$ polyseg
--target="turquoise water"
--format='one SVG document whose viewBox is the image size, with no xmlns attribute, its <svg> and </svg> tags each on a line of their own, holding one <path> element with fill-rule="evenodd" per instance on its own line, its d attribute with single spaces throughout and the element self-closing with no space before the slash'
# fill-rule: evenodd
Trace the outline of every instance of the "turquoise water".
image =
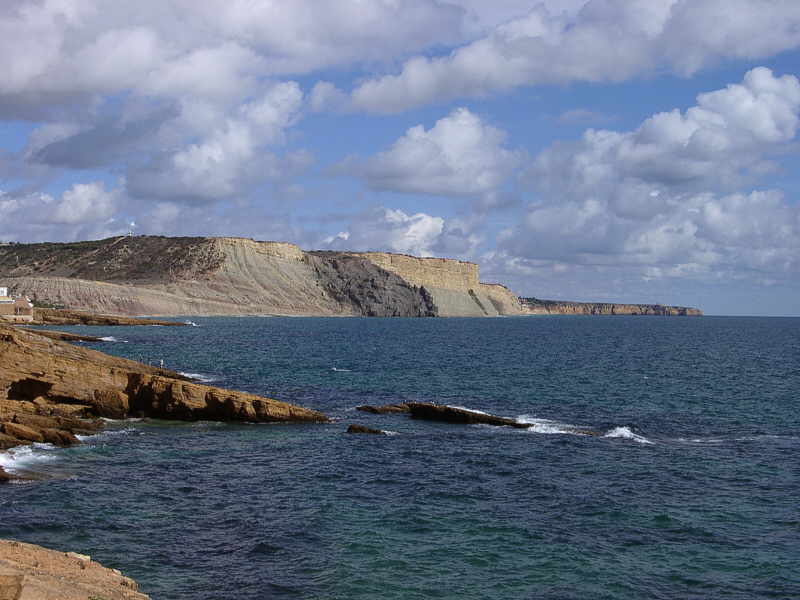
<svg viewBox="0 0 800 600">
<path fill-rule="evenodd" d="M 545 317 L 492 319 L 417 319 L 195 318 L 198 328 L 65 328 L 115 337 L 116 341 L 90 345 L 109 353 L 149 361 L 214 380 L 213 384 L 267 395 L 320 410 L 337 419 L 329 425 L 235 425 L 149 421 L 119 421 L 78 448 L 60 450 L 43 447 L 0 458 L 6 468 L 38 472 L 47 479 L 0 488 L 0 536 L 86 553 L 133 576 L 154 599 L 371 598 L 667 598 L 800 599 L 800 318 Z M 371 415 L 353 410 L 359 403 L 381 404 L 406 400 L 432 401 L 487 411 L 535 423 L 530 431 L 412 421 L 403 415 Z M 359 423 L 395 432 L 389 436 L 344 435 L 348 423 Z M 567 424 L 598 430 L 598 437 L 569 434 Z"/>
</svg>

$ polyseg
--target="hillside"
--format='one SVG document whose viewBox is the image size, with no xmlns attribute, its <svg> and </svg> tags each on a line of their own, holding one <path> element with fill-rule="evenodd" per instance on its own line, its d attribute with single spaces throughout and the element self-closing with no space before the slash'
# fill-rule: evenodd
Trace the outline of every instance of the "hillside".
<svg viewBox="0 0 800 600">
<path fill-rule="evenodd" d="M 233 238 L 137 236 L 73 243 L 12 244 L 0 246 L 0 285 L 8 286 L 13 293 L 24 294 L 38 302 L 107 314 L 130 315 L 249 315 L 368 316 L 490 316 L 535 314 L 560 311 L 554 304 L 544 309 L 521 301 L 505 285 L 480 283 L 478 266 L 471 262 L 376 252 L 355 253 L 314 251 L 306 252 L 293 244 Z M 668 311 L 664 313 L 630 312 L 623 314 L 684 314 Z M 564 312 L 578 312 L 565 304 Z"/>
</svg>

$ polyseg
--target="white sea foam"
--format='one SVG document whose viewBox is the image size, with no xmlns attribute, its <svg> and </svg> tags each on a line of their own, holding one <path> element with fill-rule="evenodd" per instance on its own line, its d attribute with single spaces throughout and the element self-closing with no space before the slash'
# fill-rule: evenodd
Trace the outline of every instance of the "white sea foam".
<svg viewBox="0 0 800 600">
<path fill-rule="evenodd" d="M 468 408 L 462 406 L 456 405 L 446 405 L 450 408 L 461 410 L 477 414 L 486 415 L 491 414 L 480 410 Z"/>
<path fill-rule="evenodd" d="M 646 444 L 652 444 L 654 443 L 643 436 L 634 433 L 629 427 L 621 426 L 612 429 L 603 435 L 604 438 L 618 438 L 631 439 L 639 443 Z"/>
<path fill-rule="evenodd" d="M 184 323 L 185 325 L 190 326 L 197 327 L 198 325 L 198 324 L 190 320 L 185 320 Z"/>
<path fill-rule="evenodd" d="M 556 422 L 551 420 L 538 418 L 531 415 L 519 415 L 516 419 L 518 423 L 532 425 L 526 430 L 530 432 L 545 434 L 561 434 L 586 435 L 579 430 L 588 428 L 575 425 Z"/>
<path fill-rule="evenodd" d="M 117 338 L 116 338 L 112 336 L 105 336 L 98 338 L 102 341 L 109 342 L 118 342 Z"/>
<path fill-rule="evenodd" d="M 85 435 L 77 434 L 76 438 L 83 442 L 98 440 L 108 437 L 120 435 L 129 435 L 137 430 L 132 427 L 122 429 L 116 429 L 104 430 L 94 434 Z"/>
<path fill-rule="evenodd" d="M 351 372 L 351 369 L 348 369 L 333 367 L 331 370 L 335 372 Z"/>
<path fill-rule="evenodd" d="M 6 451 L 0 451 L 0 467 L 11 473 L 28 470 L 58 460 L 57 454 L 50 452 L 56 448 L 49 444 L 34 444 L 29 446 L 20 446 L 12 448 Z"/>
<path fill-rule="evenodd" d="M 204 383 L 208 383 L 216 381 L 220 378 L 204 374 L 179 371 L 179 374 L 194 380 Z"/>
</svg>

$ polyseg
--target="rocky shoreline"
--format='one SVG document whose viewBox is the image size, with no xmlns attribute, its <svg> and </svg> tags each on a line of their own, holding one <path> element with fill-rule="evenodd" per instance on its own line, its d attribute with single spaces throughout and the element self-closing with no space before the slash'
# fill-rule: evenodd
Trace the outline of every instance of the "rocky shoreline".
<svg viewBox="0 0 800 600">
<path fill-rule="evenodd" d="M 76 435 L 94 433 L 103 426 L 100 418 L 122 419 L 130 417 L 165 418 L 179 420 L 209 420 L 235 422 L 310 423 L 329 422 L 328 416 L 316 411 L 248 393 L 228 390 L 195 383 L 178 373 L 107 355 L 93 350 L 72 345 L 32 331 L 0 324 L 0 451 L 21 445 L 48 443 L 62 447 L 79 443 Z"/>
<path fill-rule="evenodd" d="M 12 540 L 0 540 L 0 600 L 105 600 L 150 600 L 149 596 L 139 592 L 138 584 L 115 569 L 107 568 L 85 555 L 72 552 L 62 552 Z"/>
</svg>

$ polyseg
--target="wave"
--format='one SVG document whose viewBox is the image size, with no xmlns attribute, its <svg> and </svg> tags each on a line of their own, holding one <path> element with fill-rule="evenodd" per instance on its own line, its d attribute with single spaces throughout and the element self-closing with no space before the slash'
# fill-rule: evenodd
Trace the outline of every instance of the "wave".
<svg viewBox="0 0 800 600">
<path fill-rule="evenodd" d="M 0 451 L 0 467 L 10 473 L 17 473 L 27 471 L 58 460 L 58 456 L 51 451 L 58 449 L 50 444 L 35 443 L 29 446 L 18 446 L 5 451 Z"/>
<path fill-rule="evenodd" d="M 516 418 L 517 423 L 532 425 L 526 430 L 530 432 L 546 434 L 560 434 L 583 435 L 587 435 L 588 427 L 556 422 L 551 420 L 538 418 L 531 415 L 521 415 Z"/>
<path fill-rule="evenodd" d="M 451 408 L 461 410 L 477 414 L 485 415 L 489 415 L 491 414 L 477 409 L 473 409 L 457 405 L 445 405 Z"/>
<path fill-rule="evenodd" d="M 645 437 L 635 433 L 627 426 L 619 426 L 611 429 L 601 437 L 608 438 L 619 438 L 630 439 L 643 444 L 652 444 L 654 443 Z"/>
<path fill-rule="evenodd" d="M 105 336 L 98 338 L 102 341 L 107 342 L 115 342 L 128 343 L 128 341 L 126 340 L 119 340 L 113 336 Z"/>
<path fill-rule="evenodd" d="M 179 371 L 178 373 L 181 375 L 200 382 L 203 383 L 208 383 L 217 381 L 221 378 L 218 377 L 197 373 Z"/>
<path fill-rule="evenodd" d="M 134 427 L 129 427 L 124 429 L 114 429 L 104 430 L 97 433 L 84 435 L 78 433 L 75 437 L 82 442 L 92 441 L 118 435 L 129 435 L 137 431 Z"/>
<path fill-rule="evenodd" d="M 335 372 L 350 372 L 353 370 L 349 369 L 346 369 L 334 367 L 331 370 Z"/>
</svg>

